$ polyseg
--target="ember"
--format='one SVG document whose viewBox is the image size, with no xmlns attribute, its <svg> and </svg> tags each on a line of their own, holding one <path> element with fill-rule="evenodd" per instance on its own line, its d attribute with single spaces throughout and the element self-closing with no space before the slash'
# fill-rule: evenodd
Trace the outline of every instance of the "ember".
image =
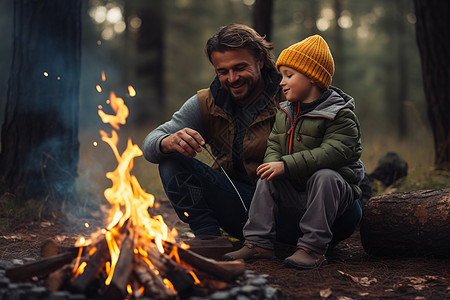
<svg viewBox="0 0 450 300">
<path fill-rule="evenodd" d="M 117 145 L 119 140 L 117 132 L 119 125 L 125 125 L 129 112 L 123 100 L 111 92 L 108 102 L 116 115 L 105 114 L 100 105 L 98 113 L 104 123 L 108 123 L 114 128 L 109 136 L 105 131 L 100 131 L 102 140 L 110 146 L 118 162 L 117 168 L 105 176 L 112 181 L 112 186 L 104 191 L 105 197 L 111 206 L 106 227 L 96 232 L 88 238 L 80 237 L 73 247 L 61 253 L 24 266 L 13 267 L 6 270 L 6 275 L 13 281 L 22 281 L 37 276 L 44 278 L 47 289 L 51 291 L 68 290 L 97 298 L 112 299 L 134 299 L 146 296 L 155 299 L 173 299 L 207 295 L 214 291 L 232 288 L 236 278 L 245 272 L 244 262 L 219 262 L 205 258 L 189 250 L 189 246 L 183 243 L 177 243 L 177 233 L 175 229 L 170 230 L 163 220 L 162 216 L 150 216 L 149 209 L 154 205 L 154 196 L 145 192 L 141 187 L 136 177 L 130 174 L 134 158 L 142 155 L 142 151 L 129 139 L 126 149 L 120 155 Z"/>
</svg>

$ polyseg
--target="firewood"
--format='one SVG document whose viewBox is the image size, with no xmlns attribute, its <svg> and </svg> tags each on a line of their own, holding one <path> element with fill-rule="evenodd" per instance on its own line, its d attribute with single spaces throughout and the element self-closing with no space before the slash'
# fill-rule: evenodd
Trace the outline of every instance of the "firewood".
<svg viewBox="0 0 450 300">
<path fill-rule="evenodd" d="M 60 248 L 58 244 L 52 239 L 48 239 L 44 241 L 41 246 L 41 257 L 44 258 L 55 256 L 59 254 Z"/>
<path fill-rule="evenodd" d="M 105 235 L 103 234 L 95 237 L 95 242 L 89 245 L 86 252 L 90 252 L 91 250 L 96 249 L 93 254 L 86 258 L 86 262 L 87 264 L 82 274 L 80 274 L 72 279 L 71 284 L 71 289 L 77 292 L 84 293 L 89 286 L 94 280 L 99 278 L 99 275 L 102 271 L 107 261 L 111 258 L 108 246 Z M 116 226 L 116 227 L 110 231 L 117 231 L 116 234 L 120 236 L 125 234 L 130 227 L 131 223 L 129 219 L 120 227 Z"/>
<path fill-rule="evenodd" d="M 168 279 L 177 291 L 181 297 L 191 294 L 195 289 L 195 284 L 194 280 L 192 276 L 188 275 L 189 270 L 188 270 L 183 266 L 177 263 L 164 254 L 160 253 L 155 244 L 151 243 L 146 245 L 145 249 L 148 254 L 148 258 L 154 265 L 156 270 L 160 272 L 162 276 Z"/>
<path fill-rule="evenodd" d="M 116 264 L 111 282 L 105 289 L 103 293 L 104 297 L 111 300 L 119 299 L 124 299 L 127 293 L 126 288 L 129 281 L 129 276 L 132 270 L 132 266 L 134 253 L 135 243 L 133 239 L 133 235 L 130 231 L 123 236 L 120 248 L 120 252 L 118 260 Z"/>
<path fill-rule="evenodd" d="M 45 258 L 41 260 L 36 262 L 32 262 L 24 265 L 17 266 L 13 266 L 6 269 L 5 274 L 9 279 L 13 282 L 29 279 L 35 276 L 43 276 L 48 274 L 60 268 L 66 264 L 70 263 L 77 255 L 77 251 L 70 251 L 51 257 Z"/>
<path fill-rule="evenodd" d="M 106 240 L 102 240 L 102 241 L 95 244 L 95 246 L 91 245 L 88 249 L 96 248 L 96 250 L 93 254 L 86 258 L 83 258 L 87 264 L 82 273 L 72 278 L 70 286 L 72 291 L 84 293 L 88 287 L 98 276 L 102 270 L 106 263 L 110 258 L 110 254 L 108 248 Z"/>
<path fill-rule="evenodd" d="M 445 257 L 450 257 L 450 219 L 449 215 L 450 209 L 450 189 L 440 189 L 436 190 L 424 190 L 405 193 L 392 194 L 373 197 L 368 201 L 363 210 L 363 216 L 360 226 L 360 232 L 362 244 L 366 252 L 376 255 L 387 256 L 412 256 L 423 255 Z"/>
<path fill-rule="evenodd" d="M 49 292 L 54 292 L 59 290 L 69 281 L 72 274 L 72 270 L 73 266 L 68 264 L 49 274 L 47 278 L 45 280 L 45 286 Z"/>
<path fill-rule="evenodd" d="M 242 275 L 245 271 L 245 263 L 241 261 L 227 261 L 219 262 L 202 256 L 192 251 L 178 247 L 178 253 L 181 260 L 196 269 L 208 272 L 209 273 L 215 275 L 219 278 L 229 282 L 233 281 L 237 276 Z M 165 242 L 166 251 L 170 253 L 175 245 L 169 242 Z"/>
<path fill-rule="evenodd" d="M 177 292 L 171 289 L 165 284 L 160 276 L 156 275 L 154 271 L 149 269 L 148 265 L 144 263 L 138 263 L 138 264 L 133 271 L 138 280 L 145 288 L 144 295 L 151 297 L 156 300 L 163 299 L 177 299 Z"/>
</svg>

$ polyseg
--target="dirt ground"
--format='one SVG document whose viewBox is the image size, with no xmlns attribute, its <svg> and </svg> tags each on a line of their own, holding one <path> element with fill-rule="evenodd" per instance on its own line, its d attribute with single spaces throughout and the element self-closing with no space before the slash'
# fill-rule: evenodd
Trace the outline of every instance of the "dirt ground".
<svg viewBox="0 0 450 300">
<path fill-rule="evenodd" d="M 392 258 L 376 257 L 367 254 L 361 244 L 358 230 L 353 236 L 341 243 L 331 252 L 327 254 L 329 265 L 315 270 L 300 270 L 284 267 L 282 263 L 284 258 L 291 254 L 293 248 L 279 245 L 276 250 L 277 258 L 273 260 L 259 260 L 247 263 L 245 267 L 260 274 L 268 274 L 271 285 L 279 290 L 281 299 L 411 299 L 450 299 L 450 259 L 437 259 L 421 257 Z M 0 260 L 22 259 L 23 260 L 36 259 L 40 258 L 40 248 L 43 242 L 49 238 L 53 239 L 63 246 L 72 246 L 78 236 L 87 236 L 102 226 L 99 218 L 79 219 L 71 217 L 59 222 L 53 221 L 42 221 L 25 224 L 18 224 L 6 232 L 0 232 Z M 180 223 L 165 200 L 158 204 L 153 213 L 161 214 L 169 227 L 175 227 L 180 230 L 181 235 L 186 226 Z"/>
</svg>

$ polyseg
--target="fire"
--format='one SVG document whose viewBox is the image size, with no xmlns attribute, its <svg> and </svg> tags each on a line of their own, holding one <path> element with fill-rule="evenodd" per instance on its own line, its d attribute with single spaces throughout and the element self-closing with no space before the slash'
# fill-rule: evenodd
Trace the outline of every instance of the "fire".
<svg viewBox="0 0 450 300">
<path fill-rule="evenodd" d="M 165 252 L 164 247 L 164 241 L 174 243 L 177 233 L 175 229 L 170 230 L 163 220 L 162 216 L 151 217 L 148 211 L 154 204 L 155 200 L 153 195 L 145 192 L 140 185 L 136 177 L 131 174 L 134 158 L 138 157 L 143 155 L 142 150 L 129 139 L 125 150 L 121 154 L 118 149 L 119 137 L 117 131 L 121 125 L 126 124 L 126 119 L 129 115 L 129 111 L 122 98 L 117 97 L 112 91 L 108 102 L 115 114 L 111 115 L 104 112 L 102 106 L 98 106 L 98 114 L 103 122 L 109 124 L 114 128 L 110 134 L 100 129 L 101 140 L 109 145 L 118 163 L 117 168 L 113 171 L 107 173 L 106 177 L 111 180 L 112 186 L 104 191 L 104 195 L 110 206 L 106 228 L 93 234 L 90 239 L 79 238 L 76 245 L 80 247 L 92 245 L 102 236 L 106 242 L 110 256 L 104 267 L 107 276 L 104 283 L 108 287 L 112 282 L 121 253 L 124 237 L 127 233 L 134 249 L 130 255 L 139 256 L 140 260 L 146 264 L 150 270 L 156 274 L 161 274 L 152 262 L 151 256 L 148 251 L 153 251 L 147 245 L 152 244 L 161 254 Z M 83 273 L 88 265 L 80 260 L 81 250 L 73 271 L 75 277 Z M 128 294 L 142 294 L 145 287 L 127 284 L 127 290 Z M 177 251 L 177 247 L 174 247 L 168 257 L 180 262 Z M 168 289 L 173 290 L 173 285 L 168 278 L 161 279 Z M 97 247 L 92 246 L 88 255 L 94 255 L 97 251 Z M 136 91 L 129 85 L 129 95 L 135 95 Z M 190 271 L 191 276 L 198 281 L 194 273 Z M 102 71 L 102 79 L 106 77 Z M 180 247 L 186 248 L 185 244 Z"/>
</svg>

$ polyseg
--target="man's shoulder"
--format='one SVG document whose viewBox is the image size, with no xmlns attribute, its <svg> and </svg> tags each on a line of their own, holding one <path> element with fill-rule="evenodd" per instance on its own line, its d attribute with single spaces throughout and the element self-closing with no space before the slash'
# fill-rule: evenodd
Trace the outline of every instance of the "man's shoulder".
<svg viewBox="0 0 450 300">
<path fill-rule="evenodd" d="M 204 88 L 206 89 L 202 89 L 198 91 L 197 92 L 197 96 L 198 94 L 199 101 L 205 101 L 211 98 L 211 93 L 210 88 Z"/>
</svg>

